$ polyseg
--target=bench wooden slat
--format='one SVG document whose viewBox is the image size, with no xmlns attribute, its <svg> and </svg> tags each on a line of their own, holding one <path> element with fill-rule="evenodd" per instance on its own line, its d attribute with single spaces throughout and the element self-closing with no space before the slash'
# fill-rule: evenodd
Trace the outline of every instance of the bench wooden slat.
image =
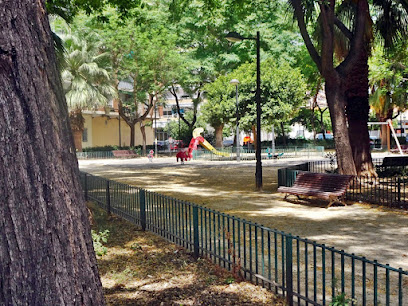
<svg viewBox="0 0 408 306">
<path fill-rule="evenodd" d="M 278 192 L 286 193 L 285 199 L 290 194 L 300 196 L 302 195 L 307 196 L 312 196 L 323 199 L 330 200 L 329 207 L 336 201 L 340 202 L 346 205 L 341 199 L 344 195 L 350 182 L 354 176 L 350 175 L 327 174 L 323 173 L 299 172 L 292 187 L 286 187 L 282 186 L 278 188 Z"/>
</svg>

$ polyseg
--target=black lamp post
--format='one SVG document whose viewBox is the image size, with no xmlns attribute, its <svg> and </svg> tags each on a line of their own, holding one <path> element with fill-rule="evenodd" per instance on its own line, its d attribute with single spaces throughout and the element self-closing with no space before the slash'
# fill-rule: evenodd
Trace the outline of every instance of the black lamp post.
<svg viewBox="0 0 408 306">
<path fill-rule="evenodd" d="M 240 146 L 239 127 L 239 109 L 238 92 L 238 88 L 239 80 L 235 79 L 230 80 L 230 84 L 235 85 L 236 89 L 236 152 L 237 162 L 241 161 L 240 160 Z"/>
<path fill-rule="evenodd" d="M 244 37 L 236 32 L 231 32 L 227 34 L 226 39 L 232 42 L 238 42 L 244 40 L 256 40 L 256 50 L 257 54 L 256 61 L 257 65 L 256 90 L 255 98 L 256 102 L 256 108 L 257 126 L 256 133 L 257 131 L 256 144 L 256 170 L 255 174 L 256 182 L 256 190 L 262 190 L 262 173 L 261 150 L 261 106 L 260 83 L 260 33 L 258 30 L 256 37 Z"/>
</svg>

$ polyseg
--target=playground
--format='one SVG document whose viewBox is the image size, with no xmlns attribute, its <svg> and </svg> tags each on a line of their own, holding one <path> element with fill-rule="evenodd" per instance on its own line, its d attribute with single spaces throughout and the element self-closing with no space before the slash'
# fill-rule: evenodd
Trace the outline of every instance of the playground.
<svg viewBox="0 0 408 306">
<path fill-rule="evenodd" d="M 336 206 L 326 209 L 327 202 L 318 200 L 283 200 L 283 195 L 276 193 L 277 185 L 277 169 L 302 162 L 302 159 L 278 160 L 263 160 L 263 192 L 255 192 L 255 161 L 203 161 L 191 160 L 182 165 L 173 158 L 158 158 L 150 162 L 145 158 L 135 159 L 79 160 L 80 169 L 89 173 L 132 185 L 201 205 L 261 224 L 312 240 L 372 259 L 376 259 L 382 263 L 387 263 L 394 267 L 408 269 L 408 213 L 402 210 L 390 209 L 368 204 L 348 202 L 348 206 Z"/>
</svg>

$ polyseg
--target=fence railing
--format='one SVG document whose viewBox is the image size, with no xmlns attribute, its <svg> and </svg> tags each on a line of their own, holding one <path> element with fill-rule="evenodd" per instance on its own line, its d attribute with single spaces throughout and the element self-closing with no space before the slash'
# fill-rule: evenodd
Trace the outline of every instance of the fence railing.
<svg viewBox="0 0 408 306">
<path fill-rule="evenodd" d="M 346 193 L 346 199 L 354 201 L 361 201 L 380 205 L 390 207 L 408 209 L 408 172 L 406 167 L 381 167 L 382 159 L 375 159 L 373 162 L 379 174 L 388 174 L 375 177 L 356 177 L 351 183 Z M 322 173 L 326 172 L 331 173 L 335 172 L 337 165 L 335 160 L 329 161 L 313 161 L 286 168 L 278 169 L 278 186 L 292 186 L 299 171 L 306 171 Z"/>
<path fill-rule="evenodd" d="M 339 250 L 283 232 L 181 200 L 81 172 L 81 181 L 86 199 L 93 200 L 110 213 L 114 213 L 140 226 L 144 230 L 149 230 L 193 252 L 195 257 L 201 256 L 209 258 L 215 263 L 246 279 L 268 288 L 285 297 L 288 305 L 327 305 L 335 298 L 342 294 L 354 299 L 352 305 L 406 305 L 408 297 L 408 272 Z"/>
<path fill-rule="evenodd" d="M 94 151 L 92 152 L 77 152 L 76 154 L 78 159 L 104 159 L 113 158 L 114 156 L 112 152 L 113 151 Z"/>
<path fill-rule="evenodd" d="M 272 159 L 279 154 L 279 158 L 285 158 L 302 157 L 309 158 L 313 156 L 323 156 L 324 152 L 324 147 L 320 146 L 308 146 L 306 147 L 276 147 L 275 149 L 269 148 L 262 148 L 261 153 L 261 158 L 265 160 L 268 159 Z M 236 147 L 230 147 L 228 148 L 218 148 L 217 150 L 225 154 L 223 155 L 218 155 L 206 150 L 197 150 L 193 152 L 193 159 L 218 160 L 234 160 L 237 158 Z M 255 160 L 256 158 L 254 149 L 249 149 L 245 147 L 240 147 L 240 160 Z"/>
</svg>

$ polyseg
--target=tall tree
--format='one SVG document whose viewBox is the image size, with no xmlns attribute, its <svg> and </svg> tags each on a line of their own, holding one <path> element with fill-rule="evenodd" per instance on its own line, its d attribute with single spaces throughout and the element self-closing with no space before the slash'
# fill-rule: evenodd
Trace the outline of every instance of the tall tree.
<svg viewBox="0 0 408 306">
<path fill-rule="evenodd" d="M 79 174 L 74 145 L 68 118 L 68 113 L 59 72 L 57 68 L 55 52 L 44 1 L 1 0 L 0 5 L 0 190 L 2 202 L 0 206 L 0 305 L 53 305 L 57 304 L 78 305 L 104 305 L 104 299 L 93 248 L 88 214 L 79 182 Z"/>
<path fill-rule="evenodd" d="M 144 135 L 145 121 L 152 109 L 158 106 L 162 94 L 175 78 L 176 67 L 181 64 L 175 45 L 175 37 L 166 26 L 166 12 L 160 5 L 156 7 L 153 3 L 145 3 L 145 5 L 134 9 L 129 12 L 130 16 L 125 21 L 113 10 L 106 10 L 102 23 L 98 17 L 91 18 L 87 17 L 78 18 L 74 24 L 75 28 L 90 33 L 97 32 L 103 41 L 103 50 L 109 53 L 112 67 L 111 75 L 118 93 L 117 98 L 119 113 L 131 130 L 130 137 L 130 145 L 135 146 L 135 128 L 136 124 L 141 124 L 142 135 Z M 120 80 L 126 80 L 132 84 L 131 94 L 132 98 L 124 101 L 120 96 L 118 87 Z"/>
<path fill-rule="evenodd" d="M 109 99 L 115 96 L 115 92 L 110 80 L 108 72 L 100 66 L 107 53 L 100 54 L 97 47 L 82 40 L 75 36 L 70 35 L 63 38 L 66 52 L 62 76 L 66 99 L 69 109 L 69 113 L 71 128 L 73 132 L 75 145 L 77 151 L 82 151 L 82 136 L 84 129 L 84 120 L 82 113 L 82 109 L 93 109 L 107 105 Z"/>
<path fill-rule="evenodd" d="M 216 81 L 205 86 L 207 94 L 208 102 L 202 106 L 202 111 L 203 115 L 216 130 L 217 145 L 221 145 L 222 141 L 222 130 L 224 126 L 229 123 L 236 123 L 236 111 L 235 88 L 229 83 L 231 79 L 238 79 L 240 83 L 239 86 L 239 123 L 242 130 L 254 130 L 256 119 L 256 106 L 254 102 L 254 95 L 256 80 L 256 67 L 254 63 L 248 63 L 242 65 L 226 76 L 219 77 Z M 272 58 L 262 62 L 261 80 L 262 78 L 261 90 L 262 112 L 261 118 L 263 127 L 270 130 L 272 126 L 278 127 L 281 129 L 290 121 L 290 117 L 296 113 L 300 105 L 305 101 L 306 93 L 306 84 L 301 73 L 298 69 L 291 68 L 288 63 L 284 62 L 276 65 Z"/>
<path fill-rule="evenodd" d="M 370 16 L 369 4 L 368 0 L 348 1 L 339 1 L 331 0 L 317 3 L 313 1 L 299 0 L 290 0 L 303 39 L 311 57 L 325 80 L 325 89 L 332 122 L 340 173 L 374 175 L 374 171 L 371 158 L 367 123 L 369 107 L 368 98 L 368 60 L 374 28 L 378 29 L 378 33 L 384 38 L 384 46 L 389 47 L 397 40 L 407 35 L 407 12 L 408 5 L 405 0 L 373 1 L 372 5 L 376 15 L 376 23 L 374 24 Z M 313 23 L 317 24 L 320 39 L 317 44 L 313 41 L 308 28 Z"/>
</svg>

